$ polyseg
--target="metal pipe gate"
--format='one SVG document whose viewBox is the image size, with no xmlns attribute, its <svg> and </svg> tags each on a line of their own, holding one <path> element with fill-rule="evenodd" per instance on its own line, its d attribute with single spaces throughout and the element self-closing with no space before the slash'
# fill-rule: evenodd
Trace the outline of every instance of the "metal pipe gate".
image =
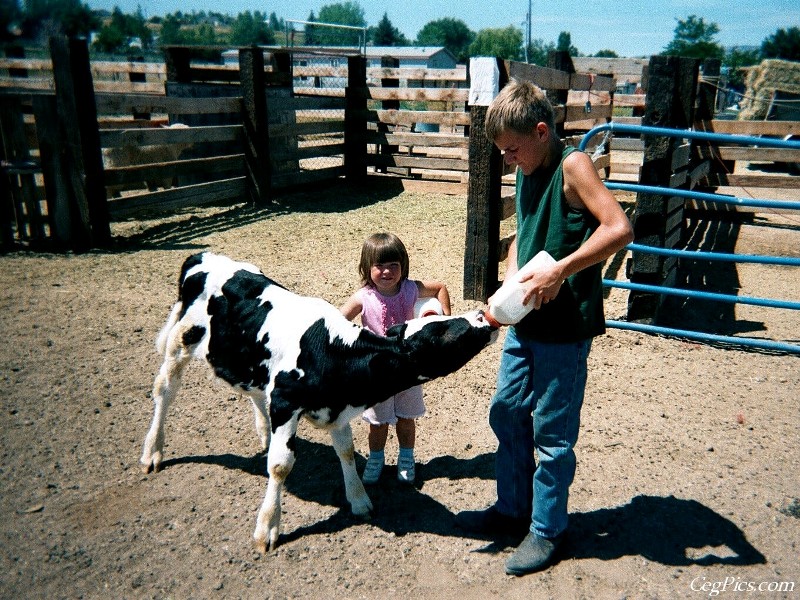
<svg viewBox="0 0 800 600">
<path fill-rule="evenodd" d="M 602 131 L 634 134 L 649 135 L 734 144 L 793 149 L 800 149 L 800 141 L 756 137 L 613 123 L 596 126 L 585 134 L 578 147 L 584 152 L 590 139 Z M 800 345 L 776 340 L 738 336 L 728 336 L 625 321 L 607 320 L 605 324 L 609 327 L 707 342 L 722 343 L 779 352 L 800 354 Z M 745 207 L 776 208 L 800 211 L 800 202 L 777 200 L 740 198 L 728 195 L 698 192 L 682 189 L 615 182 L 606 182 L 606 187 L 611 190 L 620 190 L 694 199 Z M 800 310 L 800 302 L 795 301 L 722 294 L 663 286 L 657 286 L 603 279 L 604 286 L 661 294 L 701 298 L 721 302 L 756 305 L 779 309 Z M 759 255 L 743 255 L 661 248 L 633 243 L 627 246 L 627 250 L 699 260 L 765 264 L 800 267 L 800 258 Z"/>
</svg>

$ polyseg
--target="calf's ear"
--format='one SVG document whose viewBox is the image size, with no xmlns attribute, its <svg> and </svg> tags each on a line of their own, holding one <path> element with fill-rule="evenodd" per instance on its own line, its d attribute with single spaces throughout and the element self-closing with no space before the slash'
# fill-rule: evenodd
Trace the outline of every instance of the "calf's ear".
<svg viewBox="0 0 800 600">
<path fill-rule="evenodd" d="M 393 326 L 389 328 L 386 332 L 385 337 L 395 339 L 403 339 L 406 327 L 406 323 L 402 323 Z"/>
</svg>

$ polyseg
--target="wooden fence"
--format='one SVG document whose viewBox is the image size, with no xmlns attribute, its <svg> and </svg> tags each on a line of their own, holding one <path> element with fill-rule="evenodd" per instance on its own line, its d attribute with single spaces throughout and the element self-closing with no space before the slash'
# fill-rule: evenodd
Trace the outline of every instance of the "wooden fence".
<svg viewBox="0 0 800 600">
<path fill-rule="evenodd" d="M 499 264 L 506 256 L 515 234 L 511 232 L 500 239 L 502 223 L 515 215 L 514 174 L 504 163 L 498 150 L 485 136 L 486 106 L 473 106 L 470 111 L 470 173 L 467 206 L 467 224 L 464 266 L 464 298 L 485 301 L 498 287 Z M 511 78 L 530 80 L 545 90 L 554 108 L 557 133 L 576 146 L 581 132 L 612 119 L 613 109 L 613 96 L 616 84 L 614 78 L 575 73 L 567 53 L 559 52 L 550 55 L 550 67 L 541 67 L 529 64 L 498 60 L 501 87 Z M 595 143 L 589 148 L 598 171 L 608 174 L 611 162 L 607 147 L 600 147 Z"/>
<path fill-rule="evenodd" d="M 166 50 L 164 63 L 90 61 L 84 42 L 54 39 L 50 59 L 24 59 L 17 56 L 0 59 L 0 128 L 3 134 L 1 245 L 53 243 L 80 249 L 103 243 L 109 239 L 109 219 L 129 218 L 144 210 L 171 210 L 208 203 L 239 201 L 269 202 L 277 190 L 345 176 L 355 183 L 371 173 L 400 177 L 406 187 L 424 187 L 469 196 L 470 216 L 465 267 L 465 296 L 482 299 L 497 286 L 497 262 L 503 257 L 511 237 L 500 240 L 500 223 L 513 212 L 513 175 L 505 171 L 485 139 L 478 119 L 481 107 L 469 107 L 467 69 L 404 69 L 387 57 L 380 68 L 367 68 L 364 58 L 355 54 L 337 56 L 338 66 L 300 66 L 287 49 L 241 49 L 238 64 L 210 64 L 197 58 L 197 48 L 175 47 Z M 616 94 L 613 78 L 575 72 L 567 55 L 554 53 L 548 69 L 519 63 L 501 63 L 503 76 L 529 78 L 545 88 L 555 104 L 560 134 L 573 144 L 592 126 L 610 119 L 641 122 L 642 117 L 614 117 L 614 108 L 629 107 L 632 114 L 644 113 L 643 94 Z M 695 156 L 686 177 L 695 185 L 757 185 L 754 176 L 733 173 L 733 160 L 793 160 L 779 151 L 720 147 L 708 150 L 706 166 Z M 606 145 L 594 140 L 589 148 L 603 177 L 639 180 L 645 161 L 644 139 L 614 137 Z M 710 130 L 775 135 L 797 132 L 771 123 L 717 121 L 710 118 L 697 121 Z M 110 154 L 124 155 L 129 148 L 164 150 L 169 160 L 110 161 Z M 491 161 L 499 162 L 498 171 L 486 168 Z M 176 123 L 188 124 L 187 128 L 164 127 Z M 782 184 L 795 185 L 788 176 Z"/>
<path fill-rule="evenodd" d="M 599 171 L 606 179 L 623 181 L 632 175 L 635 181 L 644 185 L 712 192 L 720 188 L 738 187 L 780 189 L 797 189 L 800 179 L 796 174 L 737 172 L 735 162 L 800 163 L 800 151 L 738 146 L 706 142 L 689 144 L 685 140 L 646 135 L 634 137 L 615 137 L 588 145 Z M 650 59 L 643 116 L 624 118 L 625 123 L 677 129 L 691 129 L 745 135 L 783 137 L 800 134 L 800 121 L 731 121 L 713 119 L 716 91 L 711 83 L 719 72 L 719 61 L 706 61 L 700 78 L 700 62 L 694 59 L 655 56 Z M 485 111 L 473 106 L 471 128 L 473 135 L 470 148 L 470 180 L 464 278 L 465 298 L 485 301 L 498 286 L 498 262 L 504 258 L 514 232 L 501 239 L 502 222 L 514 213 L 513 194 L 504 192 L 503 167 L 499 154 L 487 141 L 481 141 Z M 632 217 L 636 241 L 641 244 L 663 248 L 681 248 L 689 233 L 689 220 L 731 218 L 728 205 L 693 202 L 662 194 L 638 193 Z M 631 282 L 673 286 L 680 275 L 678 259 L 654 254 L 634 252 L 627 265 L 627 274 Z M 628 304 L 628 320 L 655 320 L 663 300 L 662 295 L 632 292 Z M 525 78 L 550 91 L 554 88 L 553 77 L 563 77 L 525 65 L 500 63 L 503 75 Z M 597 143 L 612 151 L 635 155 L 629 169 L 619 172 L 608 168 L 611 160 L 606 154 L 596 155 Z M 556 106 L 558 115 L 575 115 L 574 108 Z M 577 145 L 576 137 L 561 134 Z M 637 102 L 635 98 L 624 98 L 625 103 Z M 588 130 L 589 122 L 577 126 Z"/>
</svg>

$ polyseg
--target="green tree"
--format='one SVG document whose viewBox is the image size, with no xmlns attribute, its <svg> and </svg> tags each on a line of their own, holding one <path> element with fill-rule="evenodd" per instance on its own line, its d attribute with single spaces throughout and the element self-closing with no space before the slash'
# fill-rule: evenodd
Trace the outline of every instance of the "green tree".
<svg viewBox="0 0 800 600">
<path fill-rule="evenodd" d="M 163 21 L 160 33 L 160 44 L 163 46 L 177 45 L 186 43 L 187 41 L 181 30 L 181 22 L 176 14 L 170 14 L 165 17 Z"/>
<path fill-rule="evenodd" d="M 282 31 L 284 30 L 285 24 L 284 20 L 278 18 L 275 12 L 272 12 L 269 17 L 269 27 L 273 32 Z"/>
<path fill-rule="evenodd" d="M 742 91 L 745 87 L 744 83 L 745 75 L 742 68 L 751 66 L 760 62 L 761 56 L 758 50 L 734 47 L 728 49 L 722 63 L 727 70 L 727 76 L 728 86 Z"/>
<path fill-rule="evenodd" d="M 81 4 L 79 0 L 27 0 L 23 28 L 26 37 L 48 37 L 55 34 L 62 34 L 71 36 L 88 35 L 89 33 L 98 29 L 100 24 L 98 18 L 88 5 Z"/>
<path fill-rule="evenodd" d="M 701 59 L 712 58 L 722 59 L 725 50 L 713 39 L 719 31 L 717 23 L 706 23 L 703 18 L 691 15 L 685 20 L 678 20 L 678 24 L 674 31 L 675 37 L 665 48 L 661 55 L 678 56 Z"/>
<path fill-rule="evenodd" d="M 375 46 L 403 46 L 408 45 L 408 39 L 397 28 L 393 26 L 385 12 L 383 17 L 376 27 L 369 29 L 369 37 Z"/>
<path fill-rule="evenodd" d="M 509 60 L 520 60 L 522 56 L 523 35 L 522 30 L 513 26 L 509 26 L 505 28 L 489 28 L 480 30 L 475 39 L 469 48 L 469 52 L 470 56 L 494 56 Z"/>
<path fill-rule="evenodd" d="M 554 42 L 546 43 L 541 39 L 534 39 L 528 46 L 528 63 L 546 67 L 548 63 L 548 56 L 550 52 L 555 51 L 556 47 Z"/>
<path fill-rule="evenodd" d="M 101 28 L 93 44 L 99 51 L 109 53 L 121 52 L 128 46 L 129 40 L 126 30 L 125 16 L 118 7 L 115 7 L 109 24 Z"/>
<path fill-rule="evenodd" d="M 267 24 L 265 15 L 256 10 L 254 13 L 247 11 L 236 16 L 231 26 L 230 43 L 236 46 L 261 45 L 273 44 L 275 40 L 274 34 Z"/>
<path fill-rule="evenodd" d="M 320 10 L 317 22 L 342 25 L 353 27 L 365 28 L 366 24 L 363 8 L 355 2 L 349 1 L 323 6 Z M 361 43 L 362 32 L 357 30 L 323 27 L 318 27 L 315 36 L 319 45 L 338 46 L 356 46 Z"/>
<path fill-rule="evenodd" d="M 614 51 L 609 49 L 604 49 L 599 51 L 594 55 L 595 57 L 618 58 L 618 54 Z"/>
<path fill-rule="evenodd" d="M 101 28 L 94 43 L 94 47 L 103 52 L 114 53 L 124 53 L 130 48 L 131 42 L 138 38 L 143 49 L 148 50 L 152 44 L 152 33 L 146 24 L 140 7 L 134 15 L 123 14 L 119 7 L 115 7 L 109 23 Z"/>
<path fill-rule="evenodd" d="M 446 48 L 456 57 L 457 61 L 463 63 L 469 59 L 469 48 L 475 38 L 475 33 L 470 30 L 463 21 L 452 18 L 444 18 L 428 22 L 417 35 L 416 45 L 441 46 Z"/>
<path fill-rule="evenodd" d="M 571 43 L 571 33 L 564 31 L 560 32 L 556 46 L 556 51 L 567 51 L 570 56 L 580 56 L 580 52 Z"/>
<path fill-rule="evenodd" d="M 206 23 L 202 23 L 190 34 L 190 43 L 198 45 L 215 45 L 219 41 L 212 25 Z"/>
<path fill-rule="evenodd" d="M 792 27 L 786 30 L 781 28 L 762 42 L 761 51 L 763 58 L 774 58 L 795 61 L 800 61 L 800 28 L 796 27 Z"/>
<path fill-rule="evenodd" d="M 304 41 L 305 45 L 320 45 L 320 42 L 318 40 L 318 32 L 320 28 L 313 25 L 305 25 L 305 34 Z M 314 23 L 318 21 L 313 11 L 312 11 L 306 20 L 309 23 Z"/>
</svg>

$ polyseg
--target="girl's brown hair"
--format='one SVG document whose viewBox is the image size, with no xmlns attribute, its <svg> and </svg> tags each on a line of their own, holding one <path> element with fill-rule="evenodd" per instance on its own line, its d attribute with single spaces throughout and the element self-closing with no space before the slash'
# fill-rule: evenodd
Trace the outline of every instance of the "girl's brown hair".
<svg viewBox="0 0 800 600">
<path fill-rule="evenodd" d="M 395 235 L 391 233 L 376 233 L 367 238 L 363 244 L 359 266 L 359 271 L 362 285 L 371 284 L 370 272 L 373 265 L 391 262 L 399 262 L 401 266 L 401 279 L 405 280 L 409 274 L 409 259 L 407 251 L 402 241 Z"/>
</svg>

